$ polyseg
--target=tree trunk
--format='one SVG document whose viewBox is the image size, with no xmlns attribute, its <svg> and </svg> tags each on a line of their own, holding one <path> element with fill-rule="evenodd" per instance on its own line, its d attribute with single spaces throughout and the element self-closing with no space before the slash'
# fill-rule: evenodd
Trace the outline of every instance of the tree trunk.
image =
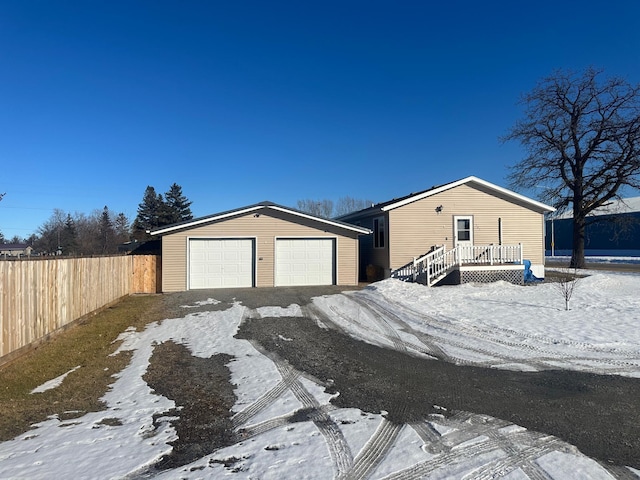
<svg viewBox="0 0 640 480">
<path fill-rule="evenodd" d="M 570 265 L 571 268 L 585 268 L 586 264 L 585 259 L 585 229 L 586 223 L 584 218 L 578 214 L 578 216 L 574 215 L 573 220 L 573 228 L 572 255 Z"/>
</svg>

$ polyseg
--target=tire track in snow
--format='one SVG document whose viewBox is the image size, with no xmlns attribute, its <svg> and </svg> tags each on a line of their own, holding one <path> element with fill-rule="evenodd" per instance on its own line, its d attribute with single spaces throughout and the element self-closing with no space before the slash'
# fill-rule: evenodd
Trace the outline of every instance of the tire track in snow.
<svg viewBox="0 0 640 480">
<path fill-rule="evenodd" d="M 523 429 L 509 430 L 516 425 L 496 418 L 464 412 L 457 412 L 450 418 L 432 416 L 421 422 L 415 422 L 410 425 L 425 443 L 423 448 L 434 455 L 440 455 L 432 459 L 391 475 L 385 478 L 404 479 L 422 478 L 426 475 L 432 475 L 439 469 L 447 466 L 447 462 L 453 464 L 471 461 L 475 456 L 495 453 L 481 467 L 472 468 L 472 473 L 463 478 L 485 480 L 502 477 L 520 468 L 532 480 L 550 480 L 550 475 L 535 462 L 538 458 L 555 451 L 577 453 L 576 448 L 555 437 Z M 432 421 L 453 429 L 452 432 L 440 436 Z"/>
<path fill-rule="evenodd" d="M 350 468 L 353 462 L 353 457 L 349 446 L 340 429 L 327 412 L 336 408 L 332 405 L 322 406 L 306 389 L 300 381 L 302 374 L 287 363 L 272 355 L 268 355 L 257 342 L 251 341 L 254 348 L 273 362 L 282 379 L 279 383 L 251 405 L 234 417 L 234 424 L 241 425 L 268 406 L 272 404 L 287 391 L 291 391 L 302 406 L 308 419 L 313 422 L 323 436 L 338 476 Z M 300 420 L 295 417 L 300 414 L 300 409 L 290 415 L 268 420 L 259 424 L 242 429 L 241 434 L 247 437 L 253 436 Z M 253 309 L 245 318 L 260 319 L 261 315 Z"/>
<path fill-rule="evenodd" d="M 238 412 L 232 418 L 233 426 L 237 428 L 243 425 L 260 412 L 271 405 L 289 389 L 290 389 L 292 384 L 299 379 L 300 373 L 292 369 L 287 372 L 280 372 L 285 375 L 279 383 L 242 411 Z"/>
<path fill-rule="evenodd" d="M 600 461 L 599 464 L 605 469 L 617 480 L 638 480 L 640 477 L 632 472 L 629 468 L 622 466 L 609 465 L 604 462 Z"/>
<path fill-rule="evenodd" d="M 405 352 L 409 350 L 416 350 L 442 360 L 451 361 L 450 356 L 428 337 L 418 339 L 423 343 L 422 347 L 402 339 L 395 328 L 391 325 L 388 319 L 392 320 L 397 324 L 404 326 L 404 322 L 397 316 L 385 309 L 381 308 L 377 303 L 367 302 L 355 296 L 351 297 L 362 309 L 369 311 L 374 319 L 385 333 L 385 336 L 391 340 L 398 351 Z"/>
<path fill-rule="evenodd" d="M 430 422 L 424 421 L 420 421 L 416 422 L 413 422 L 408 425 L 415 431 L 424 443 L 424 447 L 430 454 L 439 454 L 450 450 L 450 447 L 446 445 L 442 442 L 442 437 L 438 431 L 434 428 Z"/>
<path fill-rule="evenodd" d="M 385 480 L 418 480 L 434 474 L 439 470 L 468 462 L 477 462 L 479 458 L 485 457 L 483 465 L 497 464 L 496 455 L 507 461 L 509 457 L 503 449 L 503 440 L 489 439 L 477 443 L 473 443 L 468 446 L 461 445 L 453 448 L 447 452 L 430 459 L 384 477 Z M 524 448 L 520 453 L 520 463 L 529 465 L 530 459 L 534 459 L 563 447 L 565 443 L 551 436 L 538 439 L 539 444 Z M 487 472 L 487 477 L 479 477 L 482 471 L 471 467 L 466 470 L 472 471 L 469 478 L 495 478 L 502 475 L 499 471 Z M 534 476 L 545 475 L 541 478 L 548 478 L 544 472 L 536 470 Z M 520 464 L 512 469 L 522 466 Z"/>
<path fill-rule="evenodd" d="M 373 435 L 358 454 L 354 460 L 352 468 L 337 478 L 341 480 L 357 480 L 367 478 L 384 459 L 395 442 L 401 431 L 404 425 L 390 422 L 383 418 L 381 422 Z"/>
<path fill-rule="evenodd" d="M 291 384 L 290 389 L 296 398 L 300 401 L 304 408 L 309 409 L 308 417 L 316 426 L 324 438 L 338 476 L 342 474 L 350 468 L 353 462 L 353 457 L 349 446 L 340 429 L 333 420 L 321 406 L 314 396 L 309 393 L 298 379 Z M 281 361 L 276 360 L 274 363 L 284 378 L 290 370 L 293 370 L 291 366 Z"/>
<path fill-rule="evenodd" d="M 497 326 L 492 326 L 491 328 L 481 327 L 475 325 L 467 326 L 455 323 L 458 320 L 442 315 L 433 316 L 417 310 L 407 305 L 385 295 L 381 294 L 387 303 L 391 304 L 418 319 L 426 319 L 433 323 L 443 324 L 446 325 L 446 329 L 454 328 L 475 335 L 483 335 L 483 337 L 497 342 L 502 341 L 504 337 L 495 335 L 496 332 L 500 332 L 517 337 L 535 340 L 541 343 L 545 343 L 551 345 L 564 345 L 576 347 L 581 349 L 598 353 L 618 355 L 623 355 L 627 358 L 631 358 L 640 360 L 640 350 L 629 350 L 616 347 L 602 347 L 584 342 L 575 341 L 552 337 L 539 334 L 522 332 L 509 328 Z M 371 296 L 370 292 L 360 291 L 352 294 L 360 295 Z M 516 342 L 511 342 L 518 347 L 523 344 Z M 510 345 L 511 341 L 504 344 Z"/>
<path fill-rule="evenodd" d="M 640 358 L 612 359 L 565 354 L 555 351 L 550 351 L 538 346 L 515 341 L 510 341 L 495 335 L 493 331 L 477 327 L 465 326 L 447 319 L 443 320 L 417 311 L 401 303 L 384 296 L 387 305 L 382 303 L 370 293 L 363 290 L 349 294 L 355 296 L 364 296 L 371 302 L 390 312 L 389 305 L 402 311 L 408 316 L 421 323 L 425 323 L 433 329 L 442 330 L 442 334 L 430 335 L 442 343 L 503 360 L 509 363 L 517 362 L 526 363 L 541 370 L 558 368 L 556 362 L 570 360 L 575 363 L 582 362 L 610 365 L 620 370 L 631 372 L 637 372 L 640 367 Z M 499 344 L 513 349 L 519 352 L 528 352 L 538 354 L 538 357 L 530 357 L 520 358 L 513 355 L 502 354 L 491 350 L 472 346 L 465 342 L 450 339 L 446 335 L 462 337 L 480 338 L 490 343 Z M 579 342 L 565 342 L 547 337 L 546 343 L 553 344 L 569 343 L 574 346 L 582 345 L 583 349 L 595 352 L 622 355 L 620 349 L 601 348 Z M 495 328 L 511 335 L 535 340 L 544 337 L 533 335 L 520 334 L 512 330 Z M 417 336 L 417 332 L 393 312 L 405 328 Z M 496 362 L 471 362 L 465 359 L 464 364 L 492 365 Z M 602 369 L 601 373 L 610 373 L 610 369 Z M 636 353 L 625 351 L 625 353 Z"/>
<path fill-rule="evenodd" d="M 392 318 L 404 330 L 410 333 L 421 340 L 429 348 L 437 352 L 435 355 L 438 359 L 459 365 L 477 365 L 484 362 L 472 361 L 448 354 L 439 344 L 446 345 L 477 353 L 494 359 L 498 358 L 512 363 L 515 360 L 510 356 L 497 353 L 491 350 L 471 345 L 467 342 L 454 340 L 447 338 L 444 334 L 461 336 L 460 334 L 443 329 L 443 334 L 436 335 L 416 330 L 404 321 L 401 317 L 391 310 L 390 305 L 382 303 L 375 299 L 370 298 L 369 305 L 374 305 L 380 315 Z M 495 365 L 495 360 L 488 362 Z"/>
<path fill-rule="evenodd" d="M 256 424 L 243 427 L 237 430 L 238 435 L 244 440 L 257 436 L 277 428 L 282 427 L 291 423 L 292 414 L 284 416 L 276 417 Z"/>
<path fill-rule="evenodd" d="M 243 440 L 249 439 L 270 431 L 277 428 L 280 428 L 287 425 L 291 425 L 299 422 L 300 409 L 296 411 L 286 415 L 272 418 L 259 423 L 245 426 L 238 429 L 237 431 Z M 326 414 L 337 409 L 337 407 L 330 405 L 319 407 L 319 409 Z"/>
<path fill-rule="evenodd" d="M 421 338 L 417 335 L 413 335 L 423 344 L 419 345 L 402 339 L 394 328 L 389 324 L 384 315 L 379 312 L 362 300 L 356 297 L 349 296 L 347 298 L 357 304 L 360 309 L 367 310 L 380 328 L 381 329 L 373 329 L 368 323 L 364 323 L 341 311 L 338 307 L 332 304 L 329 308 L 331 312 L 343 319 L 347 323 L 355 325 L 360 329 L 381 337 L 389 341 L 398 351 L 405 352 L 412 350 L 418 352 L 435 359 L 443 359 L 455 363 L 438 345 L 428 339 L 427 335 L 420 333 Z M 330 324 L 340 331 L 349 336 L 355 336 L 330 318 L 322 323 Z M 322 317 L 327 317 L 326 313 L 322 312 Z M 454 359 L 461 362 L 463 359 Z"/>
</svg>

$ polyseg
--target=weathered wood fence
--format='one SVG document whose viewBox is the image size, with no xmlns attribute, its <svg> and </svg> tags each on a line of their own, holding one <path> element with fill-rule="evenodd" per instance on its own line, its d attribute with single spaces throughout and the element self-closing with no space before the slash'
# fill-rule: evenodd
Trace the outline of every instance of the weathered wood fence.
<svg viewBox="0 0 640 480">
<path fill-rule="evenodd" d="M 152 255 L 130 255 L 86 258 L 62 258 L 14 261 L 0 261 L 0 365 L 6 361 L 7 355 L 31 344 L 59 329 L 125 296 L 136 293 L 156 293 L 160 287 L 159 277 L 160 257 Z"/>
</svg>

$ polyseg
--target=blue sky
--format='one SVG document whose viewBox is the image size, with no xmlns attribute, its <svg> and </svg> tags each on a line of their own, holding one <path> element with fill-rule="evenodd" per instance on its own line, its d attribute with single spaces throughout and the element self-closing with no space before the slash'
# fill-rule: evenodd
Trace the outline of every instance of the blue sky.
<svg viewBox="0 0 640 480">
<path fill-rule="evenodd" d="M 76 1 L 2 0 L 0 8 L 0 191 L 7 194 L 0 204 L 0 230 L 6 237 L 30 235 L 50 217 L 54 208 L 88 214 L 105 206 L 134 218 L 147 184 L 163 194 L 174 181 L 181 185 L 197 217 L 266 200 L 295 207 L 298 199 L 334 199 L 344 196 L 382 201 L 472 175 L 506 187 L 507 168 L 524 156 L 519 144 L 502 144 L 499 139 L 523 114 L 517 99 L 557 68 L 580 70 L 588 66 L 604 68 L 606 74 L 626 77 L 631 83 L 640 83 L 640 4 L 637 0 L 516 2 L 341 1 Z"/>
</svg>

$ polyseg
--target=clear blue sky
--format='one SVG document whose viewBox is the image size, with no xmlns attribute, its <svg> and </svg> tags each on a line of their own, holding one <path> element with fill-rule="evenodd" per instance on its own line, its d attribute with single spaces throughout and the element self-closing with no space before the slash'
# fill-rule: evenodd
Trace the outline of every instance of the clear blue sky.
<svg viewBox="0 0 640 480">
<path fill-rule="evenodd" d="M 0 204 L 0 230 L 6 237 L 30 235 L 50 217 L 54 208 L 88 214 L 105 206 L 134 218 L 147 184 L 163 194 L 174 181 L 181 185 L 197 217 L 266 200 L 295 207 L 298 199 L 337 199 L 344 195 L 382 201 L 472 175 L 506 187 L 507 168 L 524 155 L 518 144 L 503 144 L 498 140 L 523 113 L 517 99 L 556 68 L 580 70 L 590 65 L 640 83 L 640 4 L 637 0 L 500 2 L 456 1 L 212 1 L 76 1 L 0 0 L 0 192 L 7 192 Z"/>
</svg>

